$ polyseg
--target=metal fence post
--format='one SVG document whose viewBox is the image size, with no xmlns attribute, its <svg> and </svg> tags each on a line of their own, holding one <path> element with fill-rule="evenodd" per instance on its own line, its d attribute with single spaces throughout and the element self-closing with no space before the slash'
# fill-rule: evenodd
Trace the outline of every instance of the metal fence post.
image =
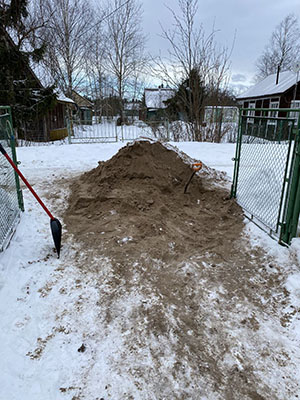
<svg viewBox="0 0 300 400">
<path fill-rule="evenodd" d="M 124 126 L 122 122 L 121 125 L 121 141 L 124 142 Z"/>
<path fill-rule="evenodd" d="M 9 118 L 8 122 L 10 133 L 8 133 L 9 138 L 10 140 L 10 144 L 12 155 L 13 162 L 17 165 L 18 165 L 17 157 L 16 152 L 16 144 L 13 129 L 12 117 L 11 113 L 11 109 L 9 106 L 8 110 L 9 114 Z M 22 191 L 20 186 L 20 182 L 18 174 L 14 171 L 15 180 L 17 193 L 19 207 L 23 212 L 24 210 L 24 203 Z"/>
<path fill-rule="evenodd" d="M 232 197 L 236 198 L 237 187 L 240 159 L 241 150 L 242 136 L 243 135 L 242 128 L 242 110 L 240 110 L 238 125 L 238 136 L 237 140 L 235 156 L 233 160 L 235 162 L 234 167 L 233 181 L 231 189 L 231 193 L 230 197 L 232 198 Z"/>
<path fill-rule="evenodd" d="M 0 161 L 0 218 L 0 251 L 3 251 L 7 247 L 19 221 L 20 217 L 20 210 L 24 211 L 24 207 L 23 198 L 18 175 L 14 171 L 7 163 L 6 160 L 1 158 Z M 1 143 L 6 149 L 15 164 L 18 164 L 16 155 L 14 134 L 12 122 L 11 109 L 9 106 L 0 106 L 0 139 Z"/>
<path fill-rule="evenodd" d="M 23 211 L 25 210 L 24 205 L 24 203 L 22 191 L 20 185 L 19 177 L 17 173 L 14 170 L 17 193 L 19 208 Z M 12 135 L 10 140 L 12 155 L 13 163 L 14 161 L 15 165 L 18 165 L 17 156 L 16 157 L 15 140 L 14 135 Z"/>
<path fill-rule="evenodd" d="M 68 143 L 71 144 L 72 144 L 71 137 L 72 133 L 71 126 L 71 122 L 69 118 L 67 118 L 67 123 L 68 139 Z"/>
<path fill-rule="evenodd" d="M 299 122 L 295 140 L 294 158 L 292 163 L 289 181 L 290 182 L 287 197 L 286 199 L 284 213 L 285 217 L 284 219 L 286 223 L 282 224 L 280 235 L 280 241 L 285 243 L 290 244 L 292 238 L 296 236 L 299 218 L 300 208 L 300 151 L 299 128 Z"/>
<path fill-rule="evenodd" d="M 169 120 L 167 119 L 166 118 L 165 122 L 167 134 L 167 140 L 169 143 L 170 139 L 170 131 Z"/>
</svg>

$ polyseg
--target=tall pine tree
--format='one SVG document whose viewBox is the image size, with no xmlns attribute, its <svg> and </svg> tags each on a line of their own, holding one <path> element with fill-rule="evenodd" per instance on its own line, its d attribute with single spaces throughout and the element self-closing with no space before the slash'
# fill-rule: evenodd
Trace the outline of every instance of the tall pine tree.
<svg viewBox="0 0 300 400">
<path fill-rule="evenodd" d="M 0 105 L 8 105 L 12 107 L 14 121 L 14 125 L 21 130 L 25 131 L 28 126 L 36 125 L 39 120 L 55 105 L 56 97 L 53 92 L 53 87 L 43 87 L 39 80 L 30 67 L 30 61 L 38 62 L 42 59 L 45 49 L 45 45 L 34 48 L 23 38 L 28 36 L 28 31 L 26 24 L 28 0 L 12 0 L 9 2 L 4 1 L 0 2 Z M 34 33 L 34 27 L 30 27 L 31 33 Z"/>
<path fill-rule="evenodd" d="M 204 114 L 204 100 L 206 95 L 206 88 L 198 70 L 194 67 L 190 72 L 188 77 L 182 81 L 177 90 L 175 96 L 166 101 L 167 111 L 171 119 L 177 119 L 179 115 L 186 122 L 193 125 L 193 140 L 200 140 L 201 136 L 201 130 Z"/>
</svg>

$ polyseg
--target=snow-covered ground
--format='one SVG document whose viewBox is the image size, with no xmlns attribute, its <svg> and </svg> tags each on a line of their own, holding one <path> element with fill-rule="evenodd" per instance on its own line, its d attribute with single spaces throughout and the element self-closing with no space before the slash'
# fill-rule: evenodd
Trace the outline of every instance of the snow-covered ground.
<svg viewBox="0 0 300 400">
<path fill-rule="evenodd" d="M 108 260 L 99 258 L 90 262 L 99 262 L 99 283 L 95 285 L 93 274 L 79 275 L 76 267 L 82 256 L 75 239 L 64 244 L 60 260 L 55 258 L 49 226 L 49 219 L 24 187 L 25 212 L 10 245 L 0 256 L 0 400 L 69 400 L 86 399 L 90 400 L 111 399 L 177 399 L 176 394 L 157 398 L 151 391 L 151 381 L 147 387 L 141 388 L 121 372 L 124 357 L 130 360 L 130 355 L 124 353 L 124 342 L 129 332 L 118 330 L 118 325 L 111 324 L 110 329 L 102 331 L 95 322 L 102 296 L 111 289 L 105 284 L 109 273 Z M 285 305 L 287 318 L 286 327 L 276 324 L 273 317 L 263 322 L 256 335 L 262 338 L 273 347 L 263 351 L 273 353 L 274 365 L 269 361 L 266 381 L 279 400 L 300 398 L 300 391 L 295 382 L 300 381 L 300 239 L 295 239 L 289 249 L 282 247 L 251 223 L 245 221 L 245 235 L 249 235 L 253 247 L 263 248 L 267 255 L 273 257 L 286 273 L 284 286 L 290 297 Z M 54 215 L 60 219 L 65 205 L 67 192 L 63 188 L 63 180 L 76 176 L 97 166 L 99 161 L 110 159 L 125 143 L 120 143 L 106 144 L 78 144 L 55 146 L 26 147 L 18 149 L 18 157 L 21 162 L 20 169 L 49 206 Z M 225 172 L 232 178 L 235 144 L 187 143 L 174 143 L 180 150 L 214 168 Z M 118 304 L 118 310 L 125 320 L 134 303 L 146 301 L 133 292 L 128 294 L 126 304 Z M 209 396 L 204 387 L 202 396 L 198 386 L 192 396 L 190 391 L 186 398 L 205 399 L 230 398 Z M 292 377 L 293 385 L 289 398 L 289 391 L 282 383 L 283 375 Z M 153 369 L 147 347 L 143 347 L 144 365 Z M 242 341 L 234 362 L 232 358 L 224 359 L 224 363 L 238 364 L 238 352 L 244 351 Z M 180 383 L 174 381 L 170 375 L 170 384 L 175 393 Z M 119 365 L 120 370 L 112 369 L 112 360 Z M 276 344 L 286 352 L 277 354 Z M 265 397 L 250 397 L 258 399 L 271 399 L 266 392 Z M 168 370 L 171 366 L 166 363 L 163 367 Z M 84 346 L 87 341 L 95 346 Z M 168 352 L 168 343 L 161 343 L 165 347 Z M 161 382 L 162 393 L 166 382 Z M 146 300 L 155 303 L 155 298 Z M 198 382 L 200 387 L 206 382 Z M 56 187 L 58 180 L 60 189 Z M 278 359 L 282 365 L 278 367 Z M 185 379 L 189 372 L 187 368 Z"/>
</svg>

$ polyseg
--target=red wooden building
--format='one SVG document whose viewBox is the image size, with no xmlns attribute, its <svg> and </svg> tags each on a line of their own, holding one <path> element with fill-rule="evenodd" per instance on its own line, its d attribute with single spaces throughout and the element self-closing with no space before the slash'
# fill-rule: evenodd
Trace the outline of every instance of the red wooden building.
<svg viewBox="0 0 300 400">
<path fill-rule="evenodd" d="M 274 74 L 270 75 L 249 89 L 237 98 L 240 105 L 244 108 L 296 108 L 300 108 L 300 85 L 298 85 L 300 75 L 290 71 L 280 72 L 280 75 Z"/>
</svg>

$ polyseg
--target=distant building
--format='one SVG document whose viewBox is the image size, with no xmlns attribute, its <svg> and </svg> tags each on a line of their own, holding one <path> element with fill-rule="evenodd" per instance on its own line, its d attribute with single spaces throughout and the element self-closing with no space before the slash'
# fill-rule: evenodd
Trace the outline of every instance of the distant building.
<svg viewBox="0 0 300 400">
<path fill-rule="evenodd" d="M 125 118 L 131 121 L 132 121 L 139 118 L 140 114 L 141 106 L 141 101 L 139 101 L 134 99 L 131 101 L 125 101 L 124 104 L 124 112 Z"/>
<path fill-rule="evenodd" d="M 160 88 L 146 88 L 144 91 L 144 98 L 146 110 L 145 111 L 145 119 L 149 119 L 154 120 L 162 119 L 165 115 L 166 104 L 165 102 L 174 96 L 176 92 L 174 89 L 168 88 L 158 87 Z"/>
<path fill-rule="evenodd" d="M 93 110 L 93 103 L 84 97 L 74 90 L 72 92 L 72 98 L 76 104 L 77 106 L 77 113 L 78 117 L 83 124 L 92 124 Z"/>
</svg>

